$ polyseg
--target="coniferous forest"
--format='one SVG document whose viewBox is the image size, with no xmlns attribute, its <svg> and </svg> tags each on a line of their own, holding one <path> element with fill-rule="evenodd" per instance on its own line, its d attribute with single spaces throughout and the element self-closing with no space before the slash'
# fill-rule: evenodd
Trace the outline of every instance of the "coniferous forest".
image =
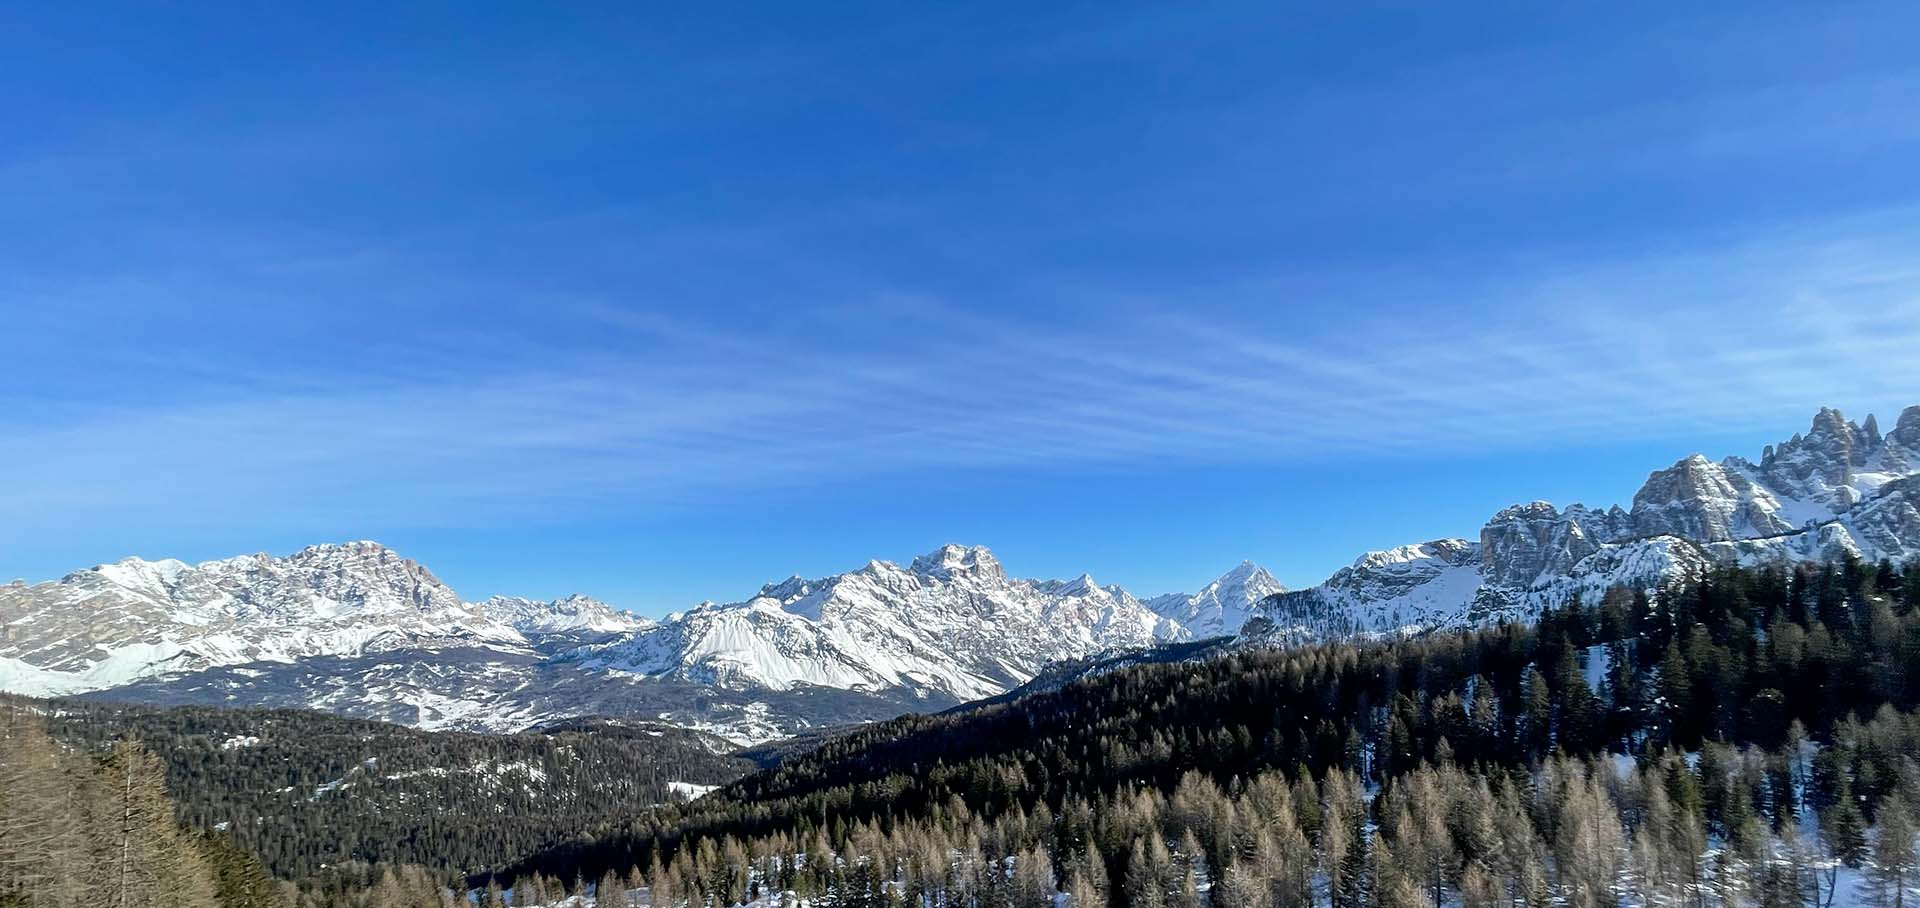
<svg viewBox="0 0 1920 908">
<path fill-rule="evenodd" d="M 946 716 L 906 718 L 849 734 L 690 805 L 665 808 L 523 861 L 519 874 L 561 880 L 613 876 L 648 885 L 658 904 L 726 904 L 788 890 L 817 904 L 1043 905 L 1057 889 L 1082 904 L 1158 906 L 1425 905 L 1834 905 L 1861 898 L 1900 905 L 1914 882 L 1914 805 L 1919 802 L 1920 572 L 1851 563 L 1784 570 L 1724 569 L 1699 582 L 1649 595 L 1623 589 L 1519 623 L 1385 642 L 1328 644 L 1126 669 L 1020 700 Z"/>
<path fill-rule="evenodd" d="M 591 824 L 608 822 L 671 799 L 670 783 L 716 784 L 737 777 L 752 764 L 724 753 L 724 741 L 678 729 L 580 721 L 539 733 L 496 735 L 431 732 L 307 711 L 158 707 L 76 700 L 43 701 L 0 695 L 0 713 L 7 717 L 7 741 L 27 742 L 6 752 L 7 779 L 0 782 L 0 828 L 38 825 L 31 795 L 14 796 L 17 777 L 44 788 L 87 778 L 93 766 L 120 758 L 120 747 L 139 757 L 149 805 L 171 793 L 169 812 L 219 867 L 244 856 L 246 867 L 326 893 L 368 888 L 390 868 L 428 892 L 560 840 Z M 16 888 L 32 891 L 36 884 L 23 877 Z"/>
<path fill-rule="evenodd" d="M 726 754 L 726 741 L 669 727 L 576 721 L 539 733 L 496 735 L 428 731 L 307 711 L 144 706 L 62 699 L 48 704 L 50 733 L 70 747 L 98 753 L 121 739 L 133 738 L 166 760 L 168 788 L 175 794 L 182 822 L 194 828 L 227 830 L 238 844 L 259 854 L 273 873 L 296 879 L 351 861 L 412 863 L 445 873 L 494 867 L 594 823 L 606 822 L 670 799 L 669 782 L 716 784 L 739 777 L 751 764 Z"/>
<path fill-rule="evenodd" d="M 248 796 L 208 793 L 289 784 L 260 767 L 237 772 L 215 760 L 183 772 L 152 755 L 179 740 L 128 726 L 148 743 L 73 733 L 29 701 L 9 701 L 5 777 L 0 777 L 0 905 L 545 905 L 575 894 L 576 904 L 728 905 L 802 901 L 814 906 L 1764 906 L 1907 905 L 1920 885 L 1920 569 L 1847 563 L 1794 569 L 1721 569 L 1701 581 L 1648 594 L 1622 589 L 1541 615 L 1534 622 L 1436 632 L 1416 638 L 1248 650 L 1201 662 L 1150 663 L 1068 683 L 1061 689 L 939 716 L 902 717 L 825 741 L 693 803 L 643 806 L 648 794 L 610 796 L 605 807 L 571 812 L 562 799 L 506 799 L 491 809 L 424 802 L 411 843 L 338 861 L 238 834 Z M 457 852 L 419 829 L 444 828 L 504 847 L 521 841 L 499 831 L 575 830 L 505 868 L 485 849 Z M 316 850 L 353 837 L 329 824 L 373 821 L 340 812 L 303 829 Z M 525 759 L 527 754 L 463 751 L 452 759 Z"/>
</svg>

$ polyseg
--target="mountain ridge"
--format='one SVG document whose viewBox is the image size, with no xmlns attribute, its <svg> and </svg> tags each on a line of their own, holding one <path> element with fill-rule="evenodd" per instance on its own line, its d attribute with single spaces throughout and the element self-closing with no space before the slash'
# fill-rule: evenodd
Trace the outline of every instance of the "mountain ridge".
<svg viewBox="0 0 1920 908">
<path fill-rule="evenodd" d="M 466 602 L 424 566 L 373 541 L 313 545 L 285 556 L 251 554 L 196 563 L 130 558 L 68 573 L 58 580 L 0 588 L 0 688 L 34 695 L 83 695 L 171 704 L 237 702 L 276 707 L 307 707 L 437 729 L 511 731 L 579 714 L 635 715 L 726 735 L 746 744 L 812 727 L 883 718 L 912 709 L 941 708 L 1018 687 L 1051 662 L 1186 638 L 1191 634 L 1118 586 L 1101 586 L 1084 575 L 1072 581 L 1012 579 L 986 547 L 947 544 L 901 565 L 879 559 L 840 575 L 773 582 L 741 603 L 704 603 L 653 622 L 578 593 L 548 602 L 504 595 Z M 1253 605 L 1252 592 L 1215 582 L 1210 594 L 1244 611 Z"/>
<path fill-rule="evenodd" d="M 1357 635 L 1406 634 L 1535 614 L 1540 608 L 1623 585 L 1647 589 L 1698 576 L 1713 565 L 1920 558 L 1920 406 L 1904 409 L 1891 432 L 1822 407 L 1808 430 L 1764 449 L 1758 461 L 1690 455 L 1649 474 L 1627 508 L 1527 502 L 1500 509 L 1473 536 L 1436 539 L 1363 554 L 1318 584 L 1292 591 L 1248 560 L 1194 593 L 1141 597 L 1085 574 L 1068 579 L 1015 579 L 985 546 L 944 545 L 901 564 L 880 559 L 835 575 L 774 581 L 738 603 L 705 602 L 653 622 L 580 594 L 547 601 L 501 596 L 466 602 L 426 567 L 368 540 L 310 546 L 286 556 L 248 555 L 199 563 L 131 558 L 70 573 L 53 582 L 0 586 L 0 689 L 175 703 L 222 703 L 315 708 L 433 728 L 511 731 L 572 716 L 603 714 L 670 722 L 748 742 L 1002 696 L 1061 666 L 1118 664 L 1159 647 L 1237 635 L 1236 645 L 1262 645 Z"/>
<path fill-rule="evenodd" d="M 1881 435 L 1874 416 L 1857 425 L 1833 408 L 1820 408 L 1808 431 L 1764 448 L 1759 463 L 1734 455 L 1715 461 L 1694 453 L 1650 474 L 1632 498 L 1632 508 L 1595 509 L 1576 503 L 1562 509 L 1542 500 L 1507 507 L 1493 515 L 1474 538 L 1445 538 L 1367 553 L 1314 587 L 1271 595 L 1255 610 L 1262 623 L 1249 643 L 1269 643 L 1352 634 L 1401 632 L 1527 615 L 1576 595 L 1596 595 L 1613 586 L 1653 587 L 1698 576 L 1716 562 L 1748 565 L 1845 559 L 1905 561 L 1920 556 L 1920 405 L 1903 409 L 1893 430 Z"/>
</svg>

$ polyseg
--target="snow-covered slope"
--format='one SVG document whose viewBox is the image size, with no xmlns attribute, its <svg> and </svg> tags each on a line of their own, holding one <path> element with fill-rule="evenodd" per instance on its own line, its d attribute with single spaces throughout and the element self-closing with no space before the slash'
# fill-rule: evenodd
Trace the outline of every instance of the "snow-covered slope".
<svg viewBox="0 0 1920 908">
<path fill-rule="evenodd" d="M 313 546 L 283 558 L 254 555 L 190 565 L 171 560 L 149 562 L 134 558 L 75 572 L 51 583 L 0 586 L 0 687 L 25 693 L 62 694 L 108 687 L 157 674 L 252 662 L 288 662 L 310 657 L 454 645 L 516 650 L 530 646 L 525 633 L 483 607 L 465 603 L 426 569 L 372 542 Z"/>
<path fill-rule="evenodd" d="M 1145 604 L 1153 612 L 1185 628 L 1196 638 L 1233 634 L 1238 632 L 1263 599 L 1285 591 L 1285 587 L 1262 568 L 1250 561 L 1243 561 L 1239 566 L 1193 595 L 1171 594 L 1154 597 Z"/>
<path fill-rule="evenodd" d="M 1696 576 L 1715 563 L 1759 564 L 1855 557 L 1901 561 L 1920 556 L 1920 407 L 1908 407 L 1893 430 L 1882 436 L 1873 417 L 1857 425 L 1832 409 L 1821 409 L 1808 432 L 1766 449 L 1758 464 L 1736 456 L 1716 462 L 1695 454 L 1649 476 L 1630 507 L 1598 511 L 1576 504 L 1562 510 L 1540 501 L 1502 509 L 1481 528 L 1477 540 L 1445 539 L 1365 555 L 1318 586 L 1272 596 L 1261 604 L 1246 636 L 1255 642 L 1414 630 L 1532 614 L 1544 605 L 1597 594 L 1616 584 L 1651 588 L 1670 580 Z"/>
<path fill-rule="evenodd" d="M 1010 579 L 989 550 L 950 545 L 915 559 L 907 568 L 879 560 L 854 571 L 817 580 L 793 578 L 766 587 L 746 602 L 723 606 L 708 604 L 670 617 L 663 625 L 582 650 L 579 658 L 611 670 L 711 684 L 734 689 L 758 687 L 781 692 L 802 685 L 865 691 L 900 690 L 918 697 L 964 700 L 993 695 L 1026 681 L 1050 661 L 1186 638 L 1186 630 L 1150 611 L 1122 588 L 1098 586 L 1089 576 L 1066 582 Z"/>
<path fill-rule="evenodd" d="M 607 604 L 586 596 L 575 594 L 557 600 L 542 601 L 516 597 L 496 596 L 480 602 L 477 607 L 482 614 L 527 635 L 586 633 L 614 633 L 653 627 L 654 621 L 616 610 Z"/>
</svg>

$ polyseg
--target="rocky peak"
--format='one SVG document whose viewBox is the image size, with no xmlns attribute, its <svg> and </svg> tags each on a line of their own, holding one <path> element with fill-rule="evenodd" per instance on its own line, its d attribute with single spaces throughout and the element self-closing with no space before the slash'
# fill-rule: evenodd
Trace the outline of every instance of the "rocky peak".
<svg viewBox="0 0 1920 908">
<path fill-rule="evenodd" d="M 807 595 L 811 590 L 811 583 L 806 579 L 796 574 L 781 581 L 764 585 L 756 598 L 769 599 L 783 603 Z M 870 562 L 866 569 L 873 570 L 878 568 L 877 562 Z"/>
<path fill-rule="evenodd" d="M 1423 543 L 1401 545 L 1390 549 L 1370 551 L 1361 555 L 1347 568 L 1342 569 L 1341 573 L 1353 571 L 1363 572 L 1395 569 L 1403 565 L 1432 561 L 1450 565 L 1464 563 L 1478 557 L 1480 550 L 1477 542 L 1456 538 L 1444 538 Z"/>
<path fill-rule="evenodd" d="M 1702 542 L 1715 542 L 1775 534 L 1793 529 L 1793 524 L 1777 514 L 1780 503 L 1736 464 L 1733 469 L 1696 454 L 1682 459 L 1670 468 L 1650 474 L 1648 480 L 1634 496 L 1631 514 L 1633 532 L 1641 536 L 1671 535 Z"/>
<path fill-rule="evenodd" d="M 1209 587 L 1235 587 L 1244 586 L 1251 582 L 1269 581 L 1277 584 L 1268 572 L 1250 559 L 1246 559 L 1225 574 L 1211 583 Z"/>
<path fill-rule="evenodd" d="M 1830 438 L 1850 438 L 1857 428 L 1837 409 L 1822 406 L 1815 416 L 1808 434 L 1809 438 L 1819 437 Z"/>
<path fill-rule="evenodd" d="M 1910 406 L 1903 410 L 1897 420 L 1895 428 L 1884 438 L 1889 445 L 1896 445 L 1915 454 L 1920 454 L 1920 406 Z"/>
<path fill-rule="evenodd" d="M 1577 503 L 1565 508 L 1564 515 L 1579 525 L 1589 538 L 1599 542 L 1617 541 L 1631 535 L 1633 531 L 1631 515 L 1617 504 L 1601 512 Z"/>
<path fill-rule="evenodd" d="M 1869 427 L 1855 425 L 1838 410 L 1823 407 L 1815 417 L 1809 431 L 1788 442 L 1772 447 L 1773 457 L 1762 466 L 1772 467 L 1791 462 L 1805 462 L 1809 468 L 1823 471 L 1831 481 L 1839 481 L 1847 468 L 1865 465 L 1869 456 L 1881 443 L 1876 424 L 1869 416 Z"/>
<path fill-rule="evenodd" d="M 910 570 L 915 574 L 947 581 L 966 579 L 988 582 L 1000 582 L 1005 580 L 1004 570 L 992 553 L 984 546 L 963 546 L 956 544 L 948 544 L 912 560 Z"/>
<path fill-rule="evenodd" d="M 1248 559 L 1205 586 L 1196 595 L 1170 594 L 1156 597 L 1145 604 L 1150 610 L 1201 637 L 1238 633 L 1260 602 L 1268 597 L 1285 591 L 1285 587 L 1259 566 Z"/>
<path fill-rule="evenodd" d="M 1877 422 L 1870 416 L 1864 425 L 1855 425 L 1835 409 L 1821 408 L 1808 432 L 1787 442 L 1768 447 L 1755 471 L 1757 479 L 1784 502 L 1802 502 L 1823 510 L 1815 518 L 1834 515 L 1858 504 L 1892 473 L 1903 473 L 1910 468 L 1904 451 L 1888 451 L 1888 440 L 1880 437 Z M 1729 461 L 1737 466 L 1750 466 L 1735 457 Z"/>
<path fill-rule="evenodd" d="M 588 631 L 608 632 L 641 629 L 653 626 L 652 621 L 614 609 L 608 604 L 588 596 L 576 593 L 549 602 L 518 597 L 494 596 L 479 604 L 479 610 L 484 616 L 501 622 L 524 634 L 543 634 Z"/>
<path fill-rule="evenodd" d="M 1103 590 L 1090 574 L 1083 573 L 1077 577 L 1056 586 L 1059 595 L 1072 596 L 1084 596 Z"/>
<path fill-rule="evenodd" d="M 423 612 L 460 609 L 464 605 L 456 593 L 423 566 L 372 540 L 354 542 L 310 546 L 282 559 L 262 554 L 199 566 L 204 571 L 220 575 L 235 567 L 242 575 L 220 585 L 230 586 L 239 599 L 267 604 L 281 594 L 359 609 L 412 608 Z"/>
<path fill-rule="evenodd" d="M 1253 604 L 1273 594 L 1285 591 L 1285 587 L 1265 569 L 1250 560 L 1243 560 L 1238 566 L 1203 587 L 1197 598 L 1218 600 L 1223 603 L 1244 604 Z"/>
<path fill-rule="evenodd" d="M 60 582 L 68 584 L 86 584 L 104 582 L 144 595 L 164 597 L 178 584 L 183 576 L 193 570 L 192 566 L 175 559 L 149 561 L 135 557 L 128 557 L 112 564 L 97 565 L 92 568 L 71 573 L 63 577 Z"/>
<path fill-rule="evenodd" d="M 1567 572 L 1581 560 L 1599 549 L 1600 541 L 1592 537 L 1580 521 L 1562 513 L 1548 502 L 1536 501 L 1527 504 L 1511 506 L 1497 513 L 1480 531 L 1480 547 L 1485 559 L 1488 582 L 1500 586 L 1521 589 L 1529 588 L 1545 575 Z"/>
</svg>

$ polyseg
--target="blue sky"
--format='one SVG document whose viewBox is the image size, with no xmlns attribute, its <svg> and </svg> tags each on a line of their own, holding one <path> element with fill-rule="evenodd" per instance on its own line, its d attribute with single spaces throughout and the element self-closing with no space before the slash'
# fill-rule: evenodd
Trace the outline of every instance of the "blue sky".
<svg viewBox="0 0 1920 908">
<path fill-rule="evenodd" d="M 1553 5 L 958 5 L 719 4 L 275 6 L 17 5 L 1 10 L 0 309 L 8 341 L 0 388 L 0 577 L 44 578 L 129 554 L 194 560 L 350 538 L 377 538 L 428 564 L 465 595 L 589 593 L 650 614 L 957 541 L 990 545 L 1022 576 L 1093 575 L 1147 593 L 1193 588 L 1247 557 L 1304 586 L 1369 549 L 1474 531 L 1495 508 L 1523 499 L 1623 503 L 1648 472 L 1692 451 L 1747 454 L 1803 428 L 1818 405 L 1889 417 L 1920 398 L 1920 116 L 1912 5 Z"/>
</svg>

